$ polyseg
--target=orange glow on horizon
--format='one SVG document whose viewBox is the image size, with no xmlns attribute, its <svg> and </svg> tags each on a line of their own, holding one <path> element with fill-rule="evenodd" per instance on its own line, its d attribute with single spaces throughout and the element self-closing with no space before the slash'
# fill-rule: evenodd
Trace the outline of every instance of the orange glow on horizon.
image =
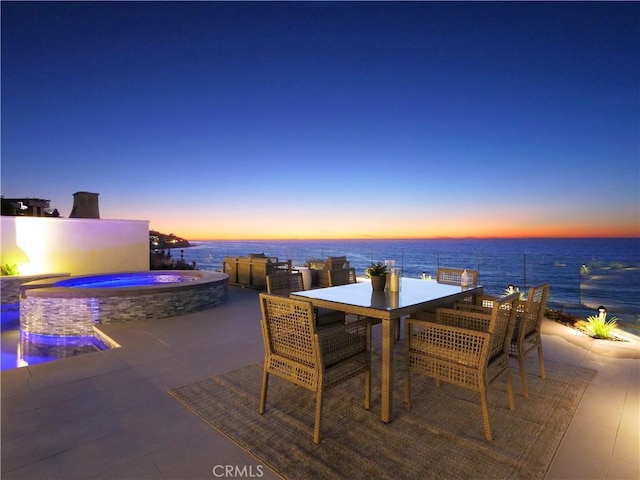
<svg viewBox="0 0 640 480">
<path fill-rule="evenodd" d="M 411 239 L 447 239 L 476 238 L 480 239 L 503 238 L 634 238 L 640 238 L 640 231 L 626 228 L 613 229 L 587 228 L 580 229 L 574 228 L 545 228 L 522 230 L 493 230 L 477 232 L 454 230 L 436 232 L 432 231 L 410 231 L 402 230 L 391 233 L 384 230 L 372 231 L 365 234 L 346 231 L 342 232 L 333 231 L 325 232 L 315 229 L 304 230 L 259 231 L 243 229 L 227 230 L 223 232 L 200 228 L 176 228 L 178 225 L 157 228 L 152 225 L 151 229 L 160 231 L 164 233 L 172 233 L 183 238 L 194 240 L 321 240 L 348 240 Z"/>
<path fill-rule="evenodd" d="M 185 235 L 181 237 L 193 241 L 268 241 L 273 240 L 277 241 L 296 240 L 394 240 L 414 240 L 479 239 L 528 239 L 559 238 L 557 239 L 570 238 L 640 238 L 638 235 L 507 235 L 497 236 L 493 235 L 483 236 L 464 236 L 460 237 L 454 236 L 387 236 L 383 237 L 373 236 L 347 236 L 333 237 L 308 236 L 310 237 L 296 236 L 269 237 L 261 236 L 248 237 L 230 236 L 193 236 Z"/>
<path fill-rule="evenodd" d="M 219 212 L 213 217 L 203 220 L 195 215 L 191 217 L 163 216 L 150 219 L 150 229 L 173 234 L 186 239 L 213 240 L 276 240 L 403 239 L 480 238 L 640 238 L 640 219 L 622 215 L 610 214 L 578 217 L 574 215 L 570 220 L 539 211 L 522 213 L 517 211 L 494 214 L 458 211 L 453 213 L 408 214 L 404 216 L 362 213 L 355 215 L 316 211 L 304 216 L 291 211 L 277 214 L 263 214 L 258 211 Z"/>
</svg>

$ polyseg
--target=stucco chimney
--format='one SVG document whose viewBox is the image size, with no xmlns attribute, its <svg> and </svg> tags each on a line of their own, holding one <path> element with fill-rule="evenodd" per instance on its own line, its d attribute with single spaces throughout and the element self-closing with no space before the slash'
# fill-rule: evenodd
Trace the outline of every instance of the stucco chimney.
<svg viewBox="0 0 640 480">
<path fill-rule="evenodd" d="M 77 192 L 73 194 L 74 196 L 74 204 L 69 218 L 94 218 L 99 219 L 98 193 L 82 192 Z"/>
</svg>

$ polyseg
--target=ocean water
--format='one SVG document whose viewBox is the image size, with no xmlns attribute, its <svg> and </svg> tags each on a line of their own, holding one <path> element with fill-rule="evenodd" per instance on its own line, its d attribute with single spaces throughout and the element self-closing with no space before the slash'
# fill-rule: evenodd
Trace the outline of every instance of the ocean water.
<svg viewBox="0 0 640 480">
<path fill-rule="evenodd" d="M 191 241 L 193 247 L 171 252 L 173 259 L 183 258 L 187 263 L 196 262 L 196 269 L 221 271 L 224 256 L 245 256 L 249 253 L 263 253 L 284 260 L 291 259 L 294 265 L 303 266 L 309 259 L 323 259 L 329 256 L 346 256 L 359 276 L 364 276 L 365 269 L 372 262 L 394 258 L 406 277 L 420 278 L 422 272 L 434 276 L 438 267 L 464 268 L 478 270 L 480 281 L 488 295 L 502 295 L 509 284 L 513 284 L 523 291 L 532 286 L 547 281 L 551 283 L 549 307 L 586 317 L 597 313 L 599 305 L 605 306 L 609 314 L 633 326 L 640 325 L 640 238 L 622 238 L 618 239 L 432 239 L 410 240 L 280 240 L 258 241 Z"/>
<path fill-rule="evenodd" d="M 547 281 L 551 284 L 548 306 L 585 317 L 596 314 L 599 305 L 607 307 L 609 318 L 616 316 L 625 330 L 640 336 L 640 239 L 499 239 L 483 240 L 473 239 L 453 240 L 331 240 L 251 241 L 191 241 L 193 247 L 171 251 L 173 259 L 183 258 L 187 263 L 196 262 L 196 269 L 221 271 L 224 256 L 245 256 L 249 253 L 263 253 L 284 260 L 291 259 L 294 265 L 302 266 L 309 259 L 324 259 L 328 256 L 347 256 L 359 276 L 364 276 L 365 269 L 372 262 L 394 259 L 403 270 L 403 276 L 417 278 L 423 273 L 434 276 L 438 266 L 479 270 L 480 282 L 488 294 L 501 295 L 510 283 L 525 291 L 528 287 Z M 34 344 L 23 340 L 18 329 L 19 317 L 17 310 L 2 309 L 1 356 L 0 368 L 4 370 L 25 365 L 51 361 L 66 356 L 76 355 L 106 347 L 83 343 L 78 345 L 72 341 L 68 344 Z"/>
</svg>

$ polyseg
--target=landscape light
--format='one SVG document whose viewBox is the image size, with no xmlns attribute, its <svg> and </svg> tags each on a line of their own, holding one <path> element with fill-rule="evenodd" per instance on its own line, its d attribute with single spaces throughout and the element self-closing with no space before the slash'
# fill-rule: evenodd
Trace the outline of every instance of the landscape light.
<svg viewBox="0 0 640 480">
<path fill-rule="evenodd" d="M 598 307 L 599 315 L 600 319 L 603 319 L 603 321 L 606 317 L 606 308 L 607 307 L 601 306 Z"/>
</svg>

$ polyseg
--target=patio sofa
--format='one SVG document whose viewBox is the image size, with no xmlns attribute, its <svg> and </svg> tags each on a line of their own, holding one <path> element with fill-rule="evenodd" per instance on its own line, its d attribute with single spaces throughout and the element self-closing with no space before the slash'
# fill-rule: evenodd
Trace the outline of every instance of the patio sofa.
<svg viewBox="0 0 640 480">
<path fill-rule="evenodd" d="M 229 275 L 229 283 L 258 289 L 262 290 L 266 290 L 266 276 L 281 271 L 291 272 L 291 260 L 283 261 L 279 261 L 278 257 L 269 257 L 263 253 L 253 254 L 249 254 L 245 257 L 225 257 L 223 261 L 223 272 Z"/>
</svg>

